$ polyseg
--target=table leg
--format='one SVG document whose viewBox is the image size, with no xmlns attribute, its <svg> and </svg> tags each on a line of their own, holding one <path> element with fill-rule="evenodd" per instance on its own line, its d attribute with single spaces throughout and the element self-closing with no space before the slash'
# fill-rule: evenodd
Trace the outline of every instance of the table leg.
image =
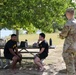
<svg viewBox="0 0 76 75">
<path fill-rule="evenodd" d="M 3 60 L 1 58 L 0 61 L 1 68 L 3 68 L 4 64 L 3 65 Z M 1 48 L 0 50 L 0 58 L 1 56 Z"/>
</svg>

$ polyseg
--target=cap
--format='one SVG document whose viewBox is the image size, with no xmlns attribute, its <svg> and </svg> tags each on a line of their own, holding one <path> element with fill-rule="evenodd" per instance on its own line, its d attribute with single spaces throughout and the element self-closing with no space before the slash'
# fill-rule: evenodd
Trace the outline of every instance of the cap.
<svg viewBox="0 0 76 75">
<path fill-rule="evenodd" d="M 74 7 L 70 7 L 65 11 L 67 12 L 74 13 Z"/>
</svg>

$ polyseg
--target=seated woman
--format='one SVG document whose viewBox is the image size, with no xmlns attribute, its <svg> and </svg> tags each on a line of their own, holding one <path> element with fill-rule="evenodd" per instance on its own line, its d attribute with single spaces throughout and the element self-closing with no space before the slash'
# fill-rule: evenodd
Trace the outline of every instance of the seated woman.
<svg viewBox="0 0 76 75">
<path fill-rule="evenodd" d="M 40 62 L 48 56 L 48 51 L 49 47 L 47 42 L 45 40 L 45 35 L 46 34 L 42 33 L 40 35 L 39 33 L 39 38 L 38 43 L 40 50 L 41 51 L 37 54 L 36 55 L 34 60 L 35 64 L 39 67 L 40 71 L 44 71 L 44 67 L 42 62 Z M 40 43 L 39 44 L 39 42 L 40 42 Z"/>
<path fill-rule="evenodd" d="M 9 59 L 13 61 L 12 64 L 12 70 L 14 70 L 17 62 L 19 62 L 21 66 L 21 63 L 22 55 L 18 52 L 16 39 L 16 37 L 17 39 L 16 34 L 12 34 L 11 37 L 11 39 L 5 44 L 4 51 L 4 55 L 6 59 Z"/>
</svg>

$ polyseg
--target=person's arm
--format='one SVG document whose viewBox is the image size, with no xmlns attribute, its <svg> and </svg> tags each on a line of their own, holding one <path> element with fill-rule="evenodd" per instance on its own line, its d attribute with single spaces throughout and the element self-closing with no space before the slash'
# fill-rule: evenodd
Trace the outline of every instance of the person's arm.
<svg viewBox="0 0 76 75">
<path fill-rule="evenodd" d="M 46 49 L 44 48 L 42 48 L 40 52 L 38 54 L 44 53 L 42 52 Z"/>
<path fill-rule="evenodd" d="M 14 44 L 10 41 L 8 44 L 8 46 L 7 46 L 9 50 L 12 55 L 16 56 L 16 54 L 13 50 L 13 48 L 17 45 L 12 45 Z"/>
<path fill-rule="evenodd" d="M 15 49 L 17 54 L 19 53 L 18 50 L 17 46 Z"/>
<path fill-rule="evenodd" d="M 39 47 L 39 44 L 40 40 L 38 39 L 37 43 L 37 47 Z"/>
<path fill-rule="evenodd" d="M 9 48 L 10 53 L 14 55 L 15 57 L 16 55 L 13 50 L 12 48 Z"/>
<path fill-rule="evenodd" d="M 63 27 L 63 29 L 59 35 L 60 38 L 63 39 L 67 37 L 70 30 L 70 26 L 67 26 L 67 25 Z"/>
<path fill-rule="evenodd" d="M 15 48 L 17 54 L 20 52 L 18 52 L 17 41 L 16 43 Z"/>
<path fill-rule="evenodd" d="M 42 43 L 42 47 L 39 53 L 37 54 L 42 54 L 44 52 L 46 45 L 46 43 Z"/>
</svg>

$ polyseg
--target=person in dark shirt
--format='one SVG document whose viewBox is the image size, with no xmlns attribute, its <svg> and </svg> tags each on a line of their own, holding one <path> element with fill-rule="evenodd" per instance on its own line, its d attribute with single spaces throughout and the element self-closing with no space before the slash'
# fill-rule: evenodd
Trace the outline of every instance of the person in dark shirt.
<svg viewBox="0 0 76 75">
<path fill-rule="evenodd" d="M 48 44 L 45 40 L 45 35 L 46 34 L 42 33 L 40 35 L 39 33 L 39 38 L 38 42 L 40 50 L 41 51 L 37 54 L 36 55 L 34 60 L 35 64 L 39 67 L 40 71 L 43 71 L 44 69 L 44 67 L 42 63 L 41 64 L 41 60 L 45 59 L 48 55 L 48 51 L 49 47 L 48 49 Z M 39 44 L 39 42 L 40 42 L 40 43 Z"/>
<path fill-rule="evenodd" d="M 5 44 L 4 51 L 4 55 L 6 59 L 9 59 L 13 61 L 12 64 L 12 70 L 14 70 L 17 62 L 19 62 L 21 66 L 21 58 L 22 58 L 21 54 L 19 54 L 17 47 L 17 42 L 16 41 L 17 39 L 16 34 L 12 34 L 11 37 L 11 39 Z"/>
</svg>

